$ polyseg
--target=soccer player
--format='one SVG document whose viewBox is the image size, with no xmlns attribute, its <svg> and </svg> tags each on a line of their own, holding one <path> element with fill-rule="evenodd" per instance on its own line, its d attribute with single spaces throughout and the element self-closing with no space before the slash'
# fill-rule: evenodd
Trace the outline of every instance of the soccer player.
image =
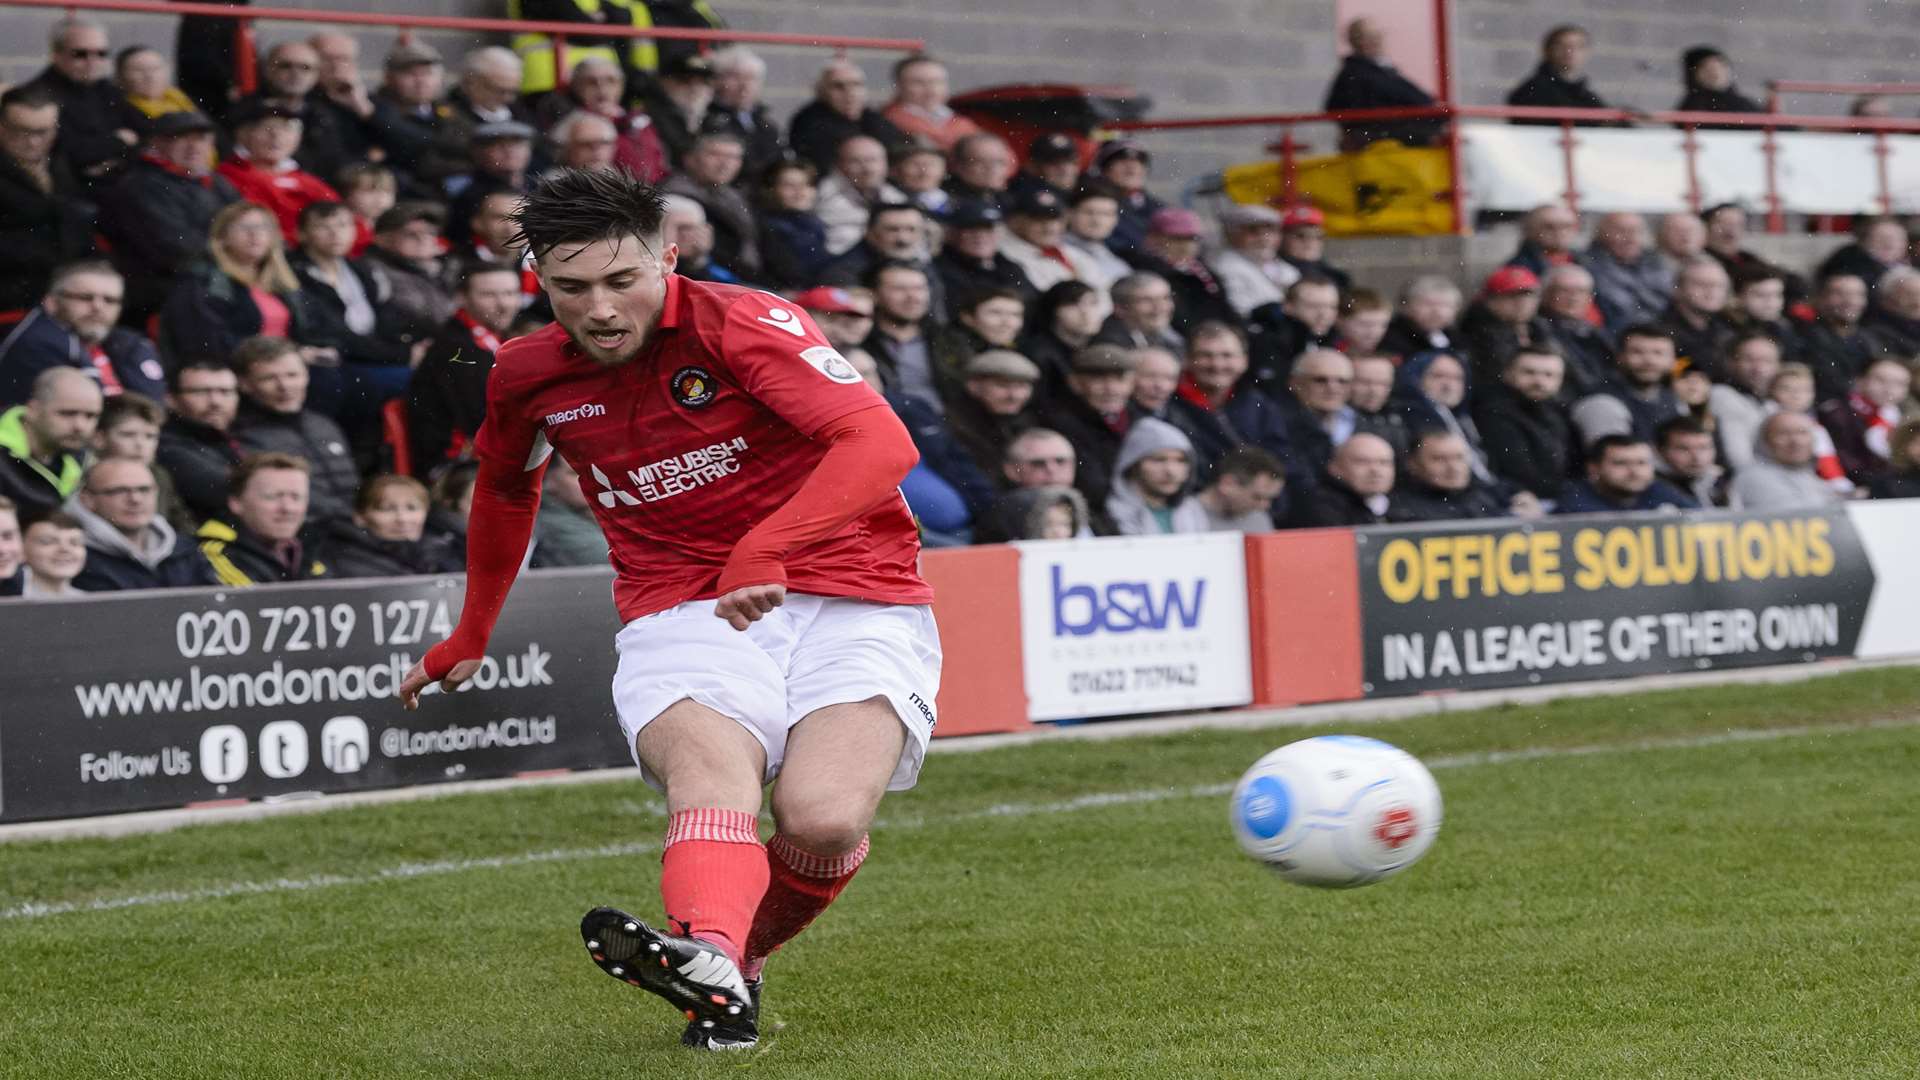
<svg viewBox="0 0 1920 1080">
<path fill-rule="evenodd" d="M 667 931 L 611 907 L 591 910 L 581 924 L 589 954 L 609 974 L 665 998 L 690 1019 L 683 1043 L 714 1050 L 755 1044 L 761 971 L 769 955 L 810 923 L 847 885 L 868 852 L 867 829 L 882 794 L 914 784 L 932 728 L 941 657 L 927 586 L 917 574 L 917 531 L 897 486 L 918 459 L 910 438 L 890 409 L 796 306 L 768 293 L 677 277 L 677 248 L 663 242 L 661 194 L 621 172 L 559 170 L 528 194 L 515 216 L 558 322 L 501 347 L 488 383 L 486 420 L 478 432 L 465 605 L 457 629 L 410 671 L 398 694 L 409 709 L 429 683 L 453 691 L 475 673 L 530 538 L 546 457 L 555 451 L 576 470 L 610 546 L 622 629 L 613 691 L 620 725 L 646 782 L 665 792 L 670 817 L 660 879 Z M 775 833 L 763 846 L 757 830 L 763 787 L 770 782 Z"/>
</svg>

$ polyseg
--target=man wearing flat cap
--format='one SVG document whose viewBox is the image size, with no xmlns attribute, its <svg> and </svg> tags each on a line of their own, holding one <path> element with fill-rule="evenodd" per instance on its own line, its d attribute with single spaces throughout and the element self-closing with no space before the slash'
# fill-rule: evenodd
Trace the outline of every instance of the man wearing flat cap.
<svg viewBox="0 0 1920 1080">
<path fill-rule="evenodd" d="M 1117 139 L 1101 144 L 1094 157 L 1094 171 L 1103 182 L 1114 190 L 1119 199 L 1120 220 L 1106 242 L 1116 254 L 1129 258 L 1144 245 L 1151 216 L 1165 206 L 1145 189 L 1151 170 L 1151 154 L 1138 143 L 1128 139 Z"/>
<path fill-rule="evenodd" d="M 402 185 L 411 197 L 439 196 L 438 180 L 466 169 L 465 146 L 443 148 L 441 132 L 452 109 L 441 101 L 446 76 L 439 51 L 423 42 L 410 40 L 397 42 L 384 57 L 382 83 L 371 95 L 385 122 L 376 141 L 386 150 L 387 162 L 399 173 Z"/>
<path fill-rule="evenodd" d="M 473 241 L 471 223 L 487 196 L 499 193 L 526 194 L 533 174 L 534 140 L 536 132 L 532 125 L 510 120 L 480 124 L 471 129 L 469 154 L 473 164 L 472 172 L 450 178 L 446 186 L 452 197 L 449 203 L 446 237 L 454 245 L 464 247 Z"/>
<path fill-rule="evenodd" d="M 963 393 L 954 395 L 947 409 L 946 424 L 954 437 L 976 463 L 990 475 L 997 475 L 1013 437 L 1034 425 L 1034 391 L 1041 374 L 1039 367 L 1021 353 L 1004 349 L 988 349 L 970 358 L 962 368 Z"/>
<path fill-rule="evenodd" d="M 1210 264 L 1235 312 L 1244 319 L 1261 306 L 1283 303 L 1285 289 L 1300 277 L 1300 271 L 1279 257 L 1281 214 L 1269 206 L 1235 203 L 1222 210 L 1219 217 L 1223 238 L 1223 247 L 1213 255 Z"/>
<path fill-rule="evenodd" d="M 209 227 L 215 214 L 240 197 L 231 182 L 213 173 L 215 126 L 209 118 L 197 112 L 175 112 L 148 121 L 140 155 L 100 198 L 99 228 L 111 245 L 114 263 L 125 278 L 123 320 L 139 326 L 165 302 L 177 274 L 208 251 Z"/>
<path fill-rule="evenodd" d="M 1098 344 L 1085 347 L 1074 355 L 1067 380 L 1070 393 L 1049 402 L 1038 418 L 1040 426 L 1059 432 L 1072 445 L 1076 457 L 1075 486 L 1086 496 L 1090 505 L 1105 507 L 1119 450 L 1133 421 L 1128 405 L 1133 389 L 1136 359 L 1133 351 L 1116 345 Z"/>
</svg>

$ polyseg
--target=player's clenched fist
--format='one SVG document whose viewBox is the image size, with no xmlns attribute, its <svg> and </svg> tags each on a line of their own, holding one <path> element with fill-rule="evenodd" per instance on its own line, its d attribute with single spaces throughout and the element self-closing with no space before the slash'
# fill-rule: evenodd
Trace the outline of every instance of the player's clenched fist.
<svg viewBox="0 0 1920 1080">
<path fill-rule="evenodd" d="M 415 663 L 405 676 L 396 693 L 404 708 L 414 710 L 418 708 L 420 695 L 434 680 L 427 674 L 425 658 Z M 439 682 L 442 691 L 450 693 L 460 688 L 479 670 L 482 661 L 478 659 L 468 659 L 456 663 Z"/>
<path fill-rule="evenodd" d="M 715 611 L 716 616 L 726 620 L 734 629 L 742 631 L 784 603 L 786 588 L 778 583 L 743 587 L 732 591 L 719 598 Z"/>
</svg>

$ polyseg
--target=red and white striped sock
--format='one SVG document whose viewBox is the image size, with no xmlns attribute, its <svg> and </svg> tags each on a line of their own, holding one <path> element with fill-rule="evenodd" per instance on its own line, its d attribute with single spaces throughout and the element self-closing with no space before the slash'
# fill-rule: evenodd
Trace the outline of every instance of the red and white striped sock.
<svg viewBox="0 0 1920 1080">
<path fill-rule="evenodd" d="M 867 856 L 870 845 L 865 835 L 855 849 L 842 855 L 824 856 L 802 850 L 778 832 L 766 844 L 771 879 L 752 921 L 742 971 L 746 979 L 758 978 L 768 956 L 806 928 L 843 891 Z"/>
<path fill-rule="evenodd" d="M 756 814 L 715 807 L 677 811 L 671 816 L 662 857 L 661 894 L 671 929 L 678 935 L 696 937 L 718 946 L 739 964 L 756 912 L 769 885 L 769 859 L 758 835 Z"/>
</svg>

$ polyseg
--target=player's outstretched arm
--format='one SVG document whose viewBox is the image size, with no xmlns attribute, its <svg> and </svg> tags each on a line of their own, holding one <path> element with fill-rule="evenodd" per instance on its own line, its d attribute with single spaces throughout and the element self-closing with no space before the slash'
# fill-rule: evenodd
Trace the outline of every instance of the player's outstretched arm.
<svg viewBox="0 0 1920 1080">
<path fill-rule="evenodd" d="M 432 683 L 439 683 L 443 691 L 455 691 L 478 671 L 485 648 L 526 554 L 538 509 L 545 464 L 530 470 L 482 457 L 477 473 L 469 517 L 466 593 L 460 621 L 448 639 L 434 646 L 407 674 L 396 692 L 405 709 L 417 709 L 421 693 Z"/>
<path fill-rule="evenodd" d="M 813 436 L 829 445 L 826 454 L 793 496 L 739 540 L 720 576 L 715 614 L 741 631 L 783 603 L 787 583 L 784 560 L 792 552 L 834 534 L 887 499 L 899 497 L 898 486 L 920 458 L 908 433 L 888 405 L 877 403 L 826 423 Z"/>
</svg>

